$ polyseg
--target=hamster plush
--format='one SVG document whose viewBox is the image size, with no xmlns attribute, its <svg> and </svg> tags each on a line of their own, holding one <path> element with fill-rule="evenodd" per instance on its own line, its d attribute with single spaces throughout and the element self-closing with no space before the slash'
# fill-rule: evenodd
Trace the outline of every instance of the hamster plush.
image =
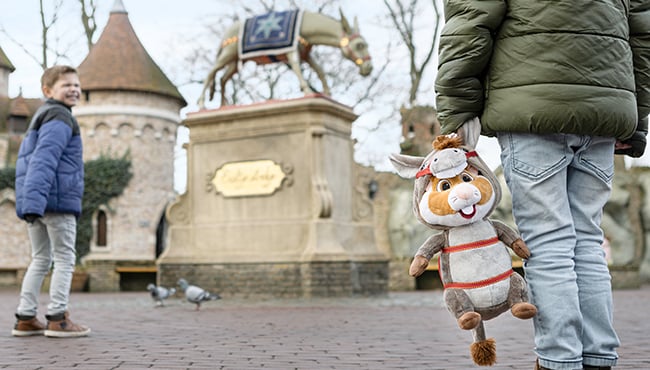
<svg viewBox="0 0 650 370">
<path fill-rule="evenodd" d="M 496 347 L 494 338 L 486 339 L 483 321 L 492 319 L 509 309 L 516 318 L 531 319 L 538 311 L 528 300 L 525 280 L 513 270 L 508 246 L 521 258 L 528 258 L 530 253 L 524 242 L 514 230 L 502 223 L 487 218 L 500 202 L 501 190 L 497 178 L 473 148 L 480 134 L 480 123 L 476 120 L 464 125 L 460 135 L 438 136 L 433 143 L 433 150 L 425 158 L 397 154 L 391 155 L 391 161 L 401 177 L 415 178 L 413 201 L 414 212 L 419 221 L 429 227 L 443 231 L 428 238 L 416 253 L 409 272 L 413 276 L 419 276 L 425 271 L 432 257 L 440 251 L 438 271 L 444 287 L 444 300 L 449 310 L 455 317 L 461 329 L 472 331 L 474 340 L 469 349 L 475 364 L 483 366 L 493 365 L 496 361 Z"/>
</svg>

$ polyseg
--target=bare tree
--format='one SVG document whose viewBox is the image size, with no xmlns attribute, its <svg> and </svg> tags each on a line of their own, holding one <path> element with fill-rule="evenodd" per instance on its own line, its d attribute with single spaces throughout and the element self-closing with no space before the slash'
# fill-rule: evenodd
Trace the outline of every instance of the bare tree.
<svg viewBox="0 0 650 370">
<path fill-rule="evenodd" d="M 43 69 L 45 69 L 49 66 L 48 62 L 49 40 L 48 35 L 50 31 L 56 24 L 59 19 L 59 12 L 63 4 L 63 0 L 57 0 L 53 2 L 53 9 L 49 18 L 45 11 L 43 0 L 39 0 L 39 11 L 41 26 L 41 53 L 40 64 Z"/>
<path fill-rule="evenodd" d="M 86 0 L 78 0 L 81 7 L 81 21 L 84 29 L 84 33 L 86 37 L 87 45 L 89 52 L 94 44 L 93 38 L 97 29 L 96 17 L 97 5 L 94 0 L 89 0 L 87 5 Z"/>
<path fill-rule="evenodd" d="M 436 42 L 438 37 L 440 13 L 436 0 L 431 0 L 435 14 L 431 17 L 433 30 L 433 38 L 428 45 L 415 44 L 415 20 L 421 13 L 418 6 L 420 2 L 417 0 L 384 0 L 384 3 L 389 13 L 389 17 L 396 28 L 409 53 L 409 74 L 410 78 L 409 103 L 411 106 L 415 103 L 422 78 L 423 73 L 430 61 L 436 48 Z M 424 50 L 424 59 L 418 64 L 416 52 Z"/>
</svg>

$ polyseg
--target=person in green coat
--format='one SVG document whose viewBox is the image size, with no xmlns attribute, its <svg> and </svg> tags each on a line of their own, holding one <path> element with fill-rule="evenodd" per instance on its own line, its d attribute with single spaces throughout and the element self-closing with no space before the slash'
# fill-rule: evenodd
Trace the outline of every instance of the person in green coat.
<svg viewBox="0 0 650 370">
<path fill-rule="evenodd" d="M 536 369 L 608 369 L 616 365 L 620 343 L 613 326 L 611 280 L 602 244 L 604 239 L 600 225 L 603 209 L 610 195 L 615 153 L 639 157 L 645 152 L 650 106 L 650 1 L 576 0 L 572 1 L 478 0 L 458 1 L 444 0 L 445 23 L 440 40 L 438 74 L 435 82 L 438 116 L 443 134 L 455 133 L 464 123 L 474 119 L 480 119 L 482 134 L 498 137 L 505 179 L 512 194 L 513 212 L 518 227 L 532 254 L 523 264 L 532 302 L 539 310 L 534 319 Z"/>
</svg>

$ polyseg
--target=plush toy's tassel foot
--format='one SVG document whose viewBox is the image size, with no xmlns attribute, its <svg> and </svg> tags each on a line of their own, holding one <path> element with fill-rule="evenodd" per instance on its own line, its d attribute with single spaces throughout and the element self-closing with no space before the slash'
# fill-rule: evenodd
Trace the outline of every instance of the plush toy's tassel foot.
<svg viewBox="0 0 650 370">
<path fill-rule="evenodd" d="M 496 362 L 496 343 L 493 337 L 485 340 L 472 343 L 470 347 L 470 352 L 473 360 L 477 365 L 482 366 L 493 366 Z"/>
</svg>

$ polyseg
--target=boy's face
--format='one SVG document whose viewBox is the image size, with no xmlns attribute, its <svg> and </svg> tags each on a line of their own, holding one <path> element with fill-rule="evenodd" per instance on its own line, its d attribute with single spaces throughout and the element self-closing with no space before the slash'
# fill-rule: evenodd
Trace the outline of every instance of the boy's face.
<svg viewBox="0 0 650 370">
<path fill-rule="evenodd" d="M 81 94 L 81 90 L 79 78 L 76 73 L 66 73 L 61 76 L 52 87 L 44 86 L 42 89 L 45 96 L 59 101 L 70 107 L 75 106 L 79 101 Z"/>
</svg>

